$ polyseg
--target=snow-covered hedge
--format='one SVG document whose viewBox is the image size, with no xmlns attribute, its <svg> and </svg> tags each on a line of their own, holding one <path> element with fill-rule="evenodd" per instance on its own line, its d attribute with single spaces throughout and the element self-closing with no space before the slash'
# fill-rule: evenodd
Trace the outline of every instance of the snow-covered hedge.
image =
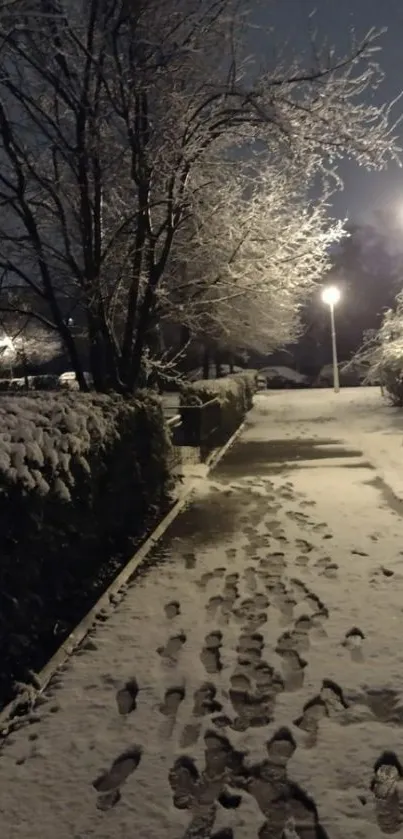
<svg viewBox="0 0 403 839">
<path fill-rule="evenodd" d="M 195 421 L 198 414 L 197 407 L 217 399 L 218 406 L 219 438 L 224 439 L 231 435 L 242 422 L 247 412 L 251 409 L 253 402 L 253 395 L 257 389 L 257 371 L 244 371 L 222 379 L 202 380 L 192 383 L 187 383 L 182 389 L 180 401 L 184 425 L 188 421 L 189 413 L 185 411 L 186 407 L 195 406 Z M 193 421 L 192 416 L 189 421 Z"/>
<path fill-rule="evenodd" d="M 72 590 L 79 601 L 81 589 L 91 590 L 94 578 L 105 565 L 105 576 L 118 549 L 128 547 L 127 538 L 144 532 L 146 522 L 167 500 L 170 484 L 168 464 L 171 452 L 160 400 L 150 394 L 142 393 L 130 402 L 118 397 L 76 393 L 35 394 L 4 396 L 0 399 L 0 646 L 3 650 L 1 671 L 5 673 L 27 645 L 40 643 L 44 623 L 50 627 L 63 625 L 63 604 Z"/>
<path fill-rule="evenodd" d="M 245 413 L 253 408 L 253 397 L 258 389 L 258 372 L 255 370 L 244 370 L 244 371 L 232 374 L 229 378 L 240 382 L 244 395 L 244 403 Z"/>
</svg>

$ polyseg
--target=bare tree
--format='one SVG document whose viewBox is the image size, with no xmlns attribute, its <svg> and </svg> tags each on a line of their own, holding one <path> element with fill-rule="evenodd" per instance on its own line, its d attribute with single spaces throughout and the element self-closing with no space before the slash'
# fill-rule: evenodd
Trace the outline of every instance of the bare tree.
<svg viewBox="0 0 403 839">
<path fill-rule="evenodd" d="M 82 389 L 87 385 L 67 314 L 71 309 L 88 335 L 90 368 L 96 388 L 132 392 L 139 380 L 143 355 L 158 317 L 160 291 L 180 230 L 195 207 L 195 195 L 207 188 L 212 167 L 224 167 L 237 155 L 242 195 L 242 171 L 249 182 L 248 164 L 240 162 L 258 144 L 273 173 L 280 173 L 284 161 L 293 161 L 312 178 L 329 171 L 345 153 L 367 166 L 381 167 L 397 153 L 388 107 L 363 104 L 365 90 L 377 86 L 381 75 L 372 55 L 377 43 L 374 32 L 352 47 L 349 55 L 338 57 L 328 51 L 316 52 L 314 62 L 279 63 L 262 73 L 245 60 L 242 36 L 246 23 L 243 4 L 233 0 L 51 0 L 17 0 L 2 9 L 0 39 L 0 201 L 3 212 L 0 223 L 0 264 L 4 288 L 29 288 L 31 316 L 59 332 Z M 249 235 L 238 263 L 247 274 L 248 287 L 258 275 L 250 261 L 259 259 L 258 244 Z M 284 242 L 276 262 L 286 259 Z M 275 249 L 276 228 L 271 229 Z M 271 307 L 277 298 L 270 292 Z"/>
</svg>

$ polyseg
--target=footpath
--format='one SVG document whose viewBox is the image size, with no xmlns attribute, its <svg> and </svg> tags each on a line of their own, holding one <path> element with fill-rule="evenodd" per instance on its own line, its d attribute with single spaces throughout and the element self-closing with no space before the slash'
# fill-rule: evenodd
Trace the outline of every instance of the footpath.
<svg viewBox="0 0 403 839">
<path fill-rule="evenodd" d="M 347 411 L 357 414 L 357 406 L 341 409 L 338 424 L 324 392 L 313 406 L 298 395 L 258 396 L 242 435 L 209 477 L 201 479 L 188 507 L 178 516 L 148 559 L 147 568 L 130 582 L 102 615 L 83 644 L 55 676 L 36 705 L 0 745 L 0 836 L 6 839 L 328 839 L 378 839 L 384 833 L 403 835 L 403 647 L 400 640 L 403 623 L 403 510 L 365 448 L 352 433 Z"/>
</svg>

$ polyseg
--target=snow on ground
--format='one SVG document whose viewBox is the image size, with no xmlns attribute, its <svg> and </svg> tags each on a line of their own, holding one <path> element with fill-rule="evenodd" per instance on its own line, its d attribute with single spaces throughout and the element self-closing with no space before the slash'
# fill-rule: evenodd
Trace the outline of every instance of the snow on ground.
<svg viewBox="0 0 403 839">
<path fill-rule="evenodd" d="M 296 428 L 299 436 L 329 438 L 335 440 L 348 441 L 351 446 L 361 449 L 393 491 L 399 498 L 403 499 L 403 411 L 392 407 L 382 398 L 378 388 L 343 388 L 337 395 L 332 390 L 312 389 L 306 390 L 273 392 L 257 397 L 257 404 L 267 419 L 265 423 L 264 433 L 269 434 L 268 422 L 273 425 L 272 433 L 275 438 L 288 440 L 292 438 Z M 269 403 L 260 401 L 271 398 Z"/>
<path fill-rule="evenodd" d="M 110 614 L 101 614 L 95 631 L 50 686 L 26 724 L 8 736 L 0 753 L 0 833 L 9 839 L 128 839 L 134 836 L 150 839 L 284 839 L 376 839 L 384 833 L 402 834 L 403 805 L 399 761 L 403 761 L 403 649 L 400 641 L 403 605 L 402 505 L 390 490 L 400 486 L 400 417 L 382 405 L 376 391 L 351 391 L 335 396 L 324 390 L 260 395 L 240 439 L 210 479 L 201 481 L 196 496 L 155 551 L 153 567 L 132 582 Z"/>
</svg>

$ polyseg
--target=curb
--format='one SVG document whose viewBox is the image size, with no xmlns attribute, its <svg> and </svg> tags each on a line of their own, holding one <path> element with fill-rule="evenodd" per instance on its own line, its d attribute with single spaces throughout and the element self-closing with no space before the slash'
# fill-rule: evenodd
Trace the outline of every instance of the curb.
<svg viewBox="0 0 403 839">
<path fill-rule="evenodd" d="M 191 479 L 181 497 L 176 501 L 171 509 L 158 525 L 152 533 L 130 559 L 94 605 L 70 634 L 35 678 L 35 686 L 27 686 L 28 697 L 30 704 L 34 704 L 36 699 L 45 689 L 56 671 L 61 668 L 80 645 L 93 627 L 99 613 L 103 609 L 110 608 L 113 598 L 132 577 L 142 564 L 150 552 L 163 536 L 177 517 L 190 501 L 192 495 L 198 485 L 198 478 Z M 223 447 L 212 452 L 206 461 L 207 475 L 225 455 L 242 432 L 245 426 L 244 421 L 234 433 Z M 0 711 L 0 736 L 7 736 L 8 730 L 1 730 L 13 717 L 22 700 L 21 693 Z M 19 719 L 23 718 L 18 714 Z"/>
</svg>

